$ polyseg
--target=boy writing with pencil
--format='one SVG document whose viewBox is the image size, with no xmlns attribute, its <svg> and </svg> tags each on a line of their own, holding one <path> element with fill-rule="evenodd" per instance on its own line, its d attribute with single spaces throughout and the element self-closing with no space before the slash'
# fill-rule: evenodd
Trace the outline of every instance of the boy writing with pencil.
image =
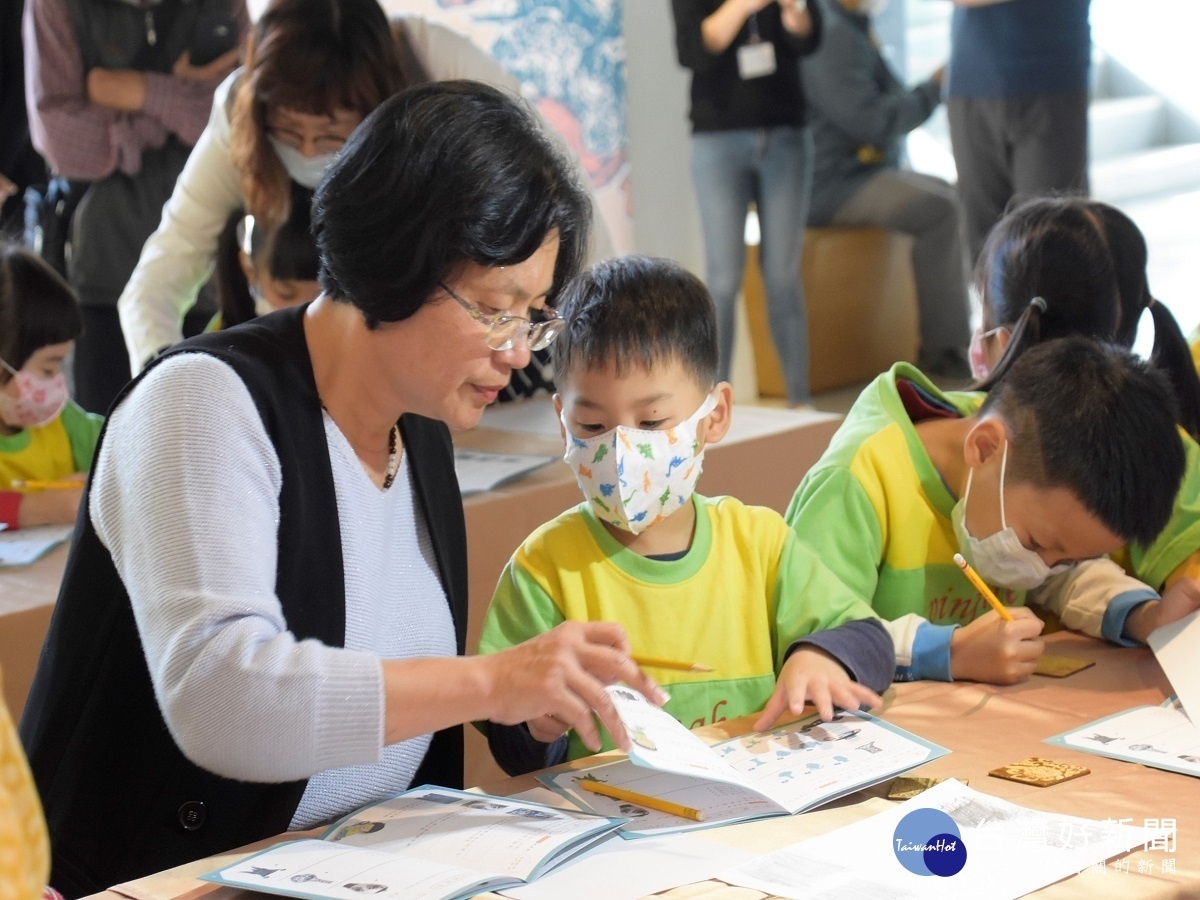
<svg viewBox="0 0 1200 900">
<path fill-rule="evenodd" d="M 852 709 L 873 705 L 892 678 L 894 659 L 890 637 L 865 601 L 853 596 L 795 537 L 778 513 L 725 497 L 709 499 L 693 493 L 706 447 L 720 440 L 729 429 L 732 399 L 729 383 L 717 382 L 718 349 L 714 303 L 699 280 L 669 261 L 629 256 L 599 264 L 567 285 L 557 308 L 567 324 L 555 343 L 555 399 L 570 464 L 586 500 L 535 531 L 515 553 L 500 579 L 482 631 L 480 653 L 499 651 L 567 620 L 621 622 L 635 653 L 672 696 L 664 708 L 688 728 L 762 711 L 756 726 L 767 728 L 784 710 L 799 714 L 808 699 L 827 720 L 836 706 Z M 498 762 L 510 775 L 541 768 L 590 752 L 555 720 L 537 720 L 515 726 L 487 725 L 489 743 Z M 678 671 L 698 662 L 713 671 Z"/>
<path fill-rule="evenodd" d="M 1134 610 L 1158 594 L 1116 571 L 1121 586 L 1114 597 L 1114 563 L 1101 557 L 1128 543 L 1148 546 L 1168 521 L 1186 464 L 1170 387 L 1162 375 L 1125 350 L 1077 337 L 1046 342 L 1025 352 L 987 395 L 940 391 L 914 367 L 900 362 L 863 391 L 824 455 L 802 481 L 786 514 L 799 539 L 834 570 L 839 579 L 887 620 L 895 642 L 899 679 L 971 680 L 1007 684 L 1028 678 L 1040 658 L 1042 622 L 1025 604 L 1045 605 L 1067 625 L 1118 642 L 1140 636 Z M 960 554 L 984 583 L 979 587 L 954 560 Z M 989 609 L 987 586 L 995 589 L 1007 611 Z"/>
</svg>

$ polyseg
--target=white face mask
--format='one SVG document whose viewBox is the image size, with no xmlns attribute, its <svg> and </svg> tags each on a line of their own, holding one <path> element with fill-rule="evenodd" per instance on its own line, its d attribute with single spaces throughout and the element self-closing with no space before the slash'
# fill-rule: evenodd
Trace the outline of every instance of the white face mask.
<svg viewBox="0 0 1200 900">
<path fill-rule="evenodd" d="M 690 498 L 701 470 L 704 451 L 697 438 L 698 423 L 716 407 L 717 395 L 712 392 L 691 417 L 670 429 L 651 431 L 618 426 L 600 435 L 584 439 L 573 437 L 563 415 L 562 421 L 568 435 L 564 460 L 571 468 L 584 495 L 598 518 L 636 535 L 686 504 Z"/>
<path fill-rule="evenodd" d="M 290 178 L 302 187 L 312 190 L 318 186 L 325 172 L 338 156 L 335 152 L 311 157 L 306 157 L 298 150 L 269 135 L 268 139 L 273 149 L 283 164 Z"/>
<path fill-rule="evenodd" d="M 1000 494 L 1001 531 L 983 539 L 977 539 L 969 534 L 965 521 L 966 510 L 974 469 L 970 470 L 964 497 L 953 508 L 951 518 L 960 552 L 985 581 L 994 585 L 1015 590 L 1027 590 L 1038 587 L 1051 577 L 1071 568 L 1072 563 L 1064 563 L 1053 566 L 1048 566 L 1038 553 L 1023 546 L 1014 529 L 1007 526 L 1004 503 L 1004 489 L 1006 470 L 1007 440 L 1004 445 L 1001 467 Z"/>
</svg>

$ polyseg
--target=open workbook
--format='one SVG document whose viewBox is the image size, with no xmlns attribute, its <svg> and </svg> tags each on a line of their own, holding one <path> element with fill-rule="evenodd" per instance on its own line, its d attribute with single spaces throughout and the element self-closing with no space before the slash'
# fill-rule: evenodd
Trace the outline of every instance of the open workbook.
<svg viewBox="0 0 1200 900">
<path fill-rule="evenodd" d="M 426 785 L 358 810 L 332 825 L 320 838 L 284 843 L 202 877 L 210 882 L 295 897 L 352 900 L 366 894 L 410 900 L 453 900 L 481 892 L 525 883 L 605 837 L 624 821 L 531 803 Z"/>
<path fill-rule="evenodd" d="M 633 741 L 628 760 L 537 776 L 542 782 L 586 810 L 630 819 L 617 830 L 625 838 L 648 837 L 747 820 L 802 812 L 946 754 L 947 750 L 864 713 L 840 712 L 828 723 L 814 716 L 710 746 L 631 688 L 620 686 L 607 688 Z M 587 779 L 699 811 L 704 821 L 697 821 L 589 792 L 579 785 Z"/>
</svg>

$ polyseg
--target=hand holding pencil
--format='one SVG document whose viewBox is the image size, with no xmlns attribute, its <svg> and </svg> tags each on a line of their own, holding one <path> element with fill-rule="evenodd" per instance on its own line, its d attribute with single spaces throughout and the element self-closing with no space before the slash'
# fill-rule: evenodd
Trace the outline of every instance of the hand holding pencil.
<svg viewBox="0 0 1200 900">
<path fill-rule="evenodd" d="M 950 643 L 950 674 L 953 680 L 968 680 L 999 684 L 1014 684 L 1030 677 L 1043 651 L 1043 642 L 1038 638 L 1045 624 L 1027 607 L 1005 607 L 960 554 L 955 554 L 955 562 L 994 610 L 953 631 Z"/>
</svg>

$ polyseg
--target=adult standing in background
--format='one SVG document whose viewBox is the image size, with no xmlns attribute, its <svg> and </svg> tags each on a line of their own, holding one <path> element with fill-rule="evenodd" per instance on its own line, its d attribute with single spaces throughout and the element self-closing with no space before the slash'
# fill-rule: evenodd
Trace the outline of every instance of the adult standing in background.
<svg viewBox="0 0 1200 900">
<path fill-rule="evenodd" d="M 389 96 L 403 88 L 433 80 L 470 78 L 519 93 L 519 82 L 465 37 L 416 15 L 390 21 L 377 0 L 273 0 L 255 24 L 242 67 L 217 88 L 209 122 L 118 302 L 132 372 L 138 373 L 154 355 L 182 339 L 181 320 L 214 267 L 220 233 L 233 212 L 242 207 L 269 231 L 287 219 L 294 184 L 312 191 L 356 125 Z"/>
<path fill-rule="evenodd" d="M 130 376 L 116 304 L 149 234 L 153 231 L 191 149 L 204 128 L 215 87 L 236 65 L 240 37 L 250 25 L 243 0 L 148 0 L 144 4 L 106 0 L 28 0 L 24 21 L 26 88 L 32 139 L 58 177 L 90 183 L 73 214 L 69 279 L 80 299 L 85 325 L 74 352 L 75 399 L 87 410 L 103 414 Z"/>
<path fill-rule="evenodd" d="M 919 368 L 930 376 L 970 379 L 967 351 L 970 337 L 967 263 L 961 236 L 961 213 L 954 187 L 943 179 L 905 169 L 904 136 L 927 120 L 940 102 L 943 69 L 909 90 L 899 81 L 881 52 L 871 19 L 883 5 L 875 0 L 828 0 L 824 32 L 819 50 L 802 61 L 803 85 L 810 112 L 815 152 L 812 202 L 808 222 L 813 227 L 879 227 L 913 236 L 912 260 L 920 320 Z"/>
<path fill-rule="evenodd" d="M 692 168 L 705 244 L 707 285 L 717 306 L 720 347 L 720 380 L 729 380 L 734 342 L 735 304 L 741 288 L 745 256 L 744 230 L 749 203 L 756 203 L 761 232 L 760 263 L 766 290 L 769 325 L 784 375 L 790 405 L 810 402 L 808 328 L 800 272 L 801 253 L 811 185 L 812 138 L 805 125 L 805 105 L 797 60 L 817 47 L 821 32 L 821 11 L 801 0 L 672 0 L 679 63 L 691 71 Z"/>
<path fill-rule="evenodd" d="M 578 269 L 588 240 L 592 206 L 574 171 L 522 103 L 486 85 L 466 81 L 423 84 L 389 98 L 355 131 L 315 194 L 313 218 L 324 292 L 317 300 L 186 342 L 157 357 L 117 401 L 106 425 L 21 731 L 52 835 L 54 885 L 72 897 L 292 829 L 308 829 L 422 782 L 461 787 L 464 721 L 488 720 L 510 724 L 549 714 L 600 746 L 594 708 L 620 745 L 629 746 L 602 685 L 622 680 L 665 700 L 631 660 L 623 628 L 611 623 L 568 623 L 538 639 L 486 657 L 463 657 L 467 618 L 467 547 L 449 428 L 470 429 L 534 347 L 547 346 L 561 327 L 543 307 Z"/>
<path fill-rule="evenodd" d="M 946 101 L 971 263 L 977 258 L 987 235 L 1013 198 L 1025 199 L 1044 193 L 1088 194 L 1088 83 L 1091 49 L 1089 0 L 955 0 Z"/>
<path fill-rule="evenodd" d="M 23 52 L 21 36 L 22 0 L 0 0 L 0 239 L 20 234 L 23 228 L 24 190 L 27 186 L 46 182 L 46 168 L 44 162 L 35 150 L 30 139 L 25 98 Z"/>
</svg>

